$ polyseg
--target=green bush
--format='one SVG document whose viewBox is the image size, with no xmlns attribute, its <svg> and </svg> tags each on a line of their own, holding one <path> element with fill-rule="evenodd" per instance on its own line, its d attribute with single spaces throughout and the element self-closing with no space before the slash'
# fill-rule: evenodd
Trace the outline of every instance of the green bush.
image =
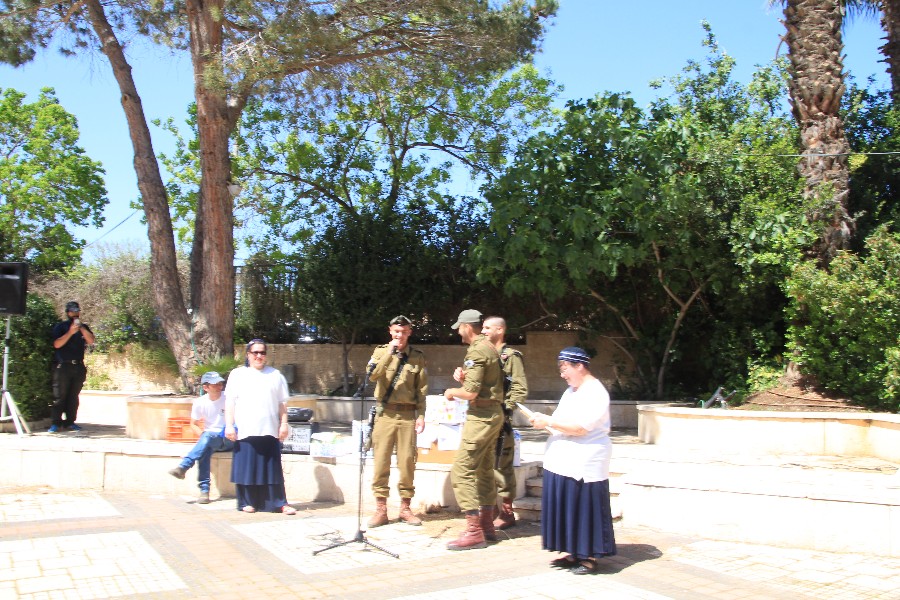
<svg viewBox="0 0 900 600">
<path fill-rule="evenodd" d="M 223 378 L 227 378 L 228 374 L 237 367 L 243 365 L 243 361 L 238 359 L 233 356 L 214 356 L 205 363 L 196 365 L 191 369 L 191 373 L 199 378 L 205 373 L 209 371 L 214 371 L 219 373 Z"/>
<path fill-rule="evenodd" d="M 26 315 L 11 317 L 11 327 L 8 384 L 8 388 L 23 418 L 30 421 L 48 417 L 53 399 L 50 364 L 52 357 L 51 330 L 58 318 L 51 304 L 36 294 L 27 294 Z M 2 328 L 2 336 L 6 335 L 6 326 L 4 317 Z"/>
<path fill-rule="evenodd" d="M 879 411 L 900 412 L 900 288 L 900 237 L 881 227 L 866 240 L 866 252 L 862 257 L 844 252 L 833 260 L 827 272 L 807 263 L 798 267 L 788 282 L 787 288 L 792 301 L 789 307 L 790 327 L 788 333 L 788 345 L 804 373 L 812 375 L 825 389 L 847 397 L 858 404 Z"/>
</svg>

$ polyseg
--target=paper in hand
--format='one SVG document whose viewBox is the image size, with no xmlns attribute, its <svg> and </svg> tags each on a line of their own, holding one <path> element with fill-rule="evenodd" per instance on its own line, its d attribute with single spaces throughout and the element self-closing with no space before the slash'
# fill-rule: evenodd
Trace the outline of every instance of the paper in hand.
<svg viewBox="0 0 900 600">
<path fill-rule="evenodd" d="M 531 420 L 537 413 L 529 409 L 522 404 L 517 402 L 516 404 L 519 409 Z M 562 434 L 559 431 L 549 426 L 545 428 L 549 433 L 554 434 Z"/>
</svg>

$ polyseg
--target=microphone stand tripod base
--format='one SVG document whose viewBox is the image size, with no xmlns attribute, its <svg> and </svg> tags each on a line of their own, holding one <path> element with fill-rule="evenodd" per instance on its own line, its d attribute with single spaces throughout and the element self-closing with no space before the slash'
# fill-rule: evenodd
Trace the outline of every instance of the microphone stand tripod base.
<svg viewBox="0 0 900 600">
<path fill-rule="evenodd" d="M 361 543 L 376 549 L 395 558 L 399 559 L 399 555 L 371 542 L 365 537 L 364 532 L 360 529 L 358 529 L 353 539 L 349 540 L 343 540 L 332 544 L 326 547 L 313 551 L 312 554 L 316 555 L 320 553 L 334 548 L 339 547 L 353 543 Z"/>
<path fill-rule="evenodd" d="M 362 520 L 362 497 L 364 468 L 368 449 L 365 445 L 363 428 L 360 426 L 359 455 L 358 494 L 357 519 L 357 530 L 353 539 L 340 541 L 312 552 L 313 555 L 335 548 L 354 543 L 360 543 L 383 552 L 399 560 L 399 555 L 369 541 L 365 536 L 361 528 Z M 360 403 L 359 415 L 361 424 L 365 422 L 365 393 L 368 377 L 372 372 L 373 364 L 367 375 L 362 381 L 359 389 L 354 396 L 358 398 Z M 370 438 L 374 432 L 374 423 L 369 433 Z M 374 421 L 374 408 L 373 406 L 372 420 Z"/>
</svg>

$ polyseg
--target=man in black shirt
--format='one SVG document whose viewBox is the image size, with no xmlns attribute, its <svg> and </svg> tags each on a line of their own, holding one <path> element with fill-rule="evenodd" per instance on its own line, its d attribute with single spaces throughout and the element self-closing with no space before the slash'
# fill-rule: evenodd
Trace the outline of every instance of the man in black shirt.
<svg viewBox="0 0 900 600">
<path fill-rule="evenodd" d="M 51 335 L 54 351 L 52 370 L 53 376 L 53 389 L 55 400 L 51 410 L 52 423 L 48 431 L 54 434 L 64 427 L 76 432 L 82 428 L 75 423 L 79 402 L 79 395 L 86 378 L 86 368 L 84 364 L 84 354 L 86 346 L 95 342 L 95 337 L 89 327 L 80 321 L 80 305 L 72 300 L 65 306 L 68 319 L 54 325 Z"/>
</svg>

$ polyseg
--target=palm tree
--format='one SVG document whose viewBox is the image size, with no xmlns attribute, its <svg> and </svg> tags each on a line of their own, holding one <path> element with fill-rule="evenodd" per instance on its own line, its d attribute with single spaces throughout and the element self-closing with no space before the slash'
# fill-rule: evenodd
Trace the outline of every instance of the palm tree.
<svg viewBox="0 0 900 600">
<path fill-rule="evenodd" d="M 789 90 L 794 116 L 799 126 L 803 155 L 797 168 L 805 181 L 804 197 L 811 219 L 823 224 L 823 234 L 814 247 L 815 256 L 824 267 L 838 251 L 847 247 L 855 226 L 846 209 L 848 195 L 849 173 L 847 156 L 849 148 L 839 111 L 841 99 L 845 89 L 842 55 L 843 47 L 841 28 L 843 21 L 843 0 L 784 0 L 785 40 L 789 50 L 790 71 Z"/>
</svg>

